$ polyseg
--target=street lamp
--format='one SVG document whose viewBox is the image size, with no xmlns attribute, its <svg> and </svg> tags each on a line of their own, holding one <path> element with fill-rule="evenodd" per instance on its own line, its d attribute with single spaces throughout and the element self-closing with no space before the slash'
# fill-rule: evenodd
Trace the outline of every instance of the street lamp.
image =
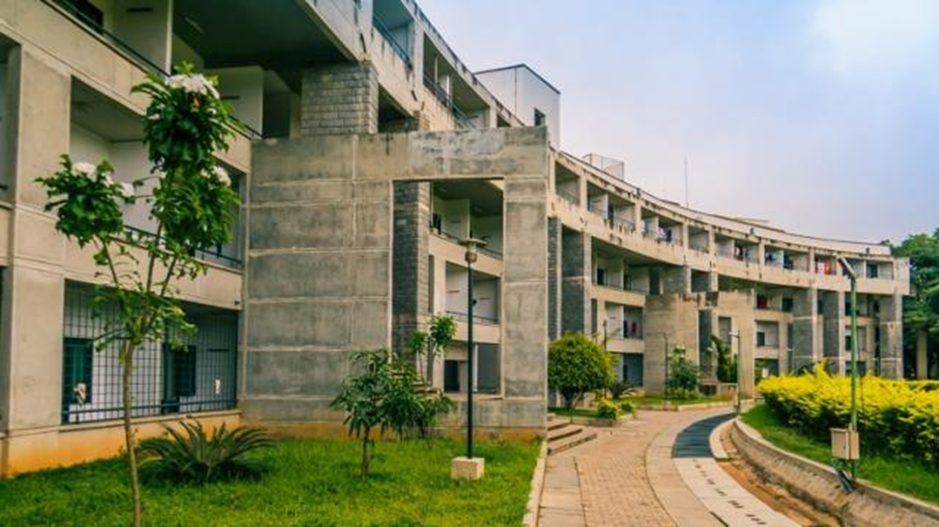
<svg viewBox="0 0 939 527">
<path fill-rule="evenodd" d="M 851 313 L 851 387 L 850 424 L 844 442 L 834 440 L 836 434 L 841 434 L 841 431 L 832 430 L 833 444 L 833 451 L 838 449 L 851 464 L 852 480 L 856 475 L 856 461 L 859 456 L 859 440 L 857 436 L 857 405 L 856 401 L 858 341 L 857 296 L 857 275 L 855 270 L 843 256 L 839 256 L 838 261 L 850 281 Z M 842 447 L 836 449 L 836 445 Z"/>
<path fill-rule="evenodd" d="M 664 342 L 665 347 L 664 350 L 664 374 L 665 378 L 664 383 L 664 397 L 667 402 L 669 399 L 669 365 L 670 355 L 668 335 L 667 332 L 661 332 Z"/>
<path fill-rule="evenodd" d="M 474 380 L 474 344 L 473 335 L 475 299 L 473 293 L 473 264 L 477 261 L 479 248 L 484 247 L 487 243 L 481 239 L 469 238 L 459 242 L 465 249 L 465 259 L 468 271 L 468 311 L 467 344 L 468 363 L 467 374 L 467 453 L 465 458 L 455 458 L 451 465 L 451 478 L 456 479 L 480 479 L 484 472 L 484 458 L 474 458 L 474 410 L 473 406 Z"/>
</svg>

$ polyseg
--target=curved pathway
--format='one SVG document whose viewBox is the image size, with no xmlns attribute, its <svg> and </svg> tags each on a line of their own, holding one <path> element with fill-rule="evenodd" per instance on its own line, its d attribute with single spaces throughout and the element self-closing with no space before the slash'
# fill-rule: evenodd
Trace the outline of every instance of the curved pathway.
<svg viewBox="0 0 939 527">
<path fill-rule="evenodd" d="M 720 497 L 718 491 L 736 493 L 731 497 L 747 498 L 735 489 L 730 491 L 732 480 L 711 457 L 707 439 L 711 430 L 730 416 L 727 408 L 678 412 L 642 411 L 637 419 L 615 429 L 595 429 L 599 435 L 596 440 L 548 458 L 547 470 L 539 518 L 540 527 L 622 526 L 720 526 L 726 523 L 717 519 L 710 498 Z M 718 482 L 718 473 L 702 471 L 702 459 L 707 459 L 726 479 L 720 478 L 717 489 L 707 481 Z M 751 525 L 785 525 L 774 521 L 752 521 Z M 759 520 L 770 517 L 761 510 Z"/>
</svg>

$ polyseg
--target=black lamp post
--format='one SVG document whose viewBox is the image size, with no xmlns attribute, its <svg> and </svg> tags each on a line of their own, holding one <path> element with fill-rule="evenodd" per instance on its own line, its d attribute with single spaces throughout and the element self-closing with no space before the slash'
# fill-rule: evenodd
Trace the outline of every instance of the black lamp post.
<svg viewBox="0 0 939 527">
<path fill-rule="evenodd" d="M 466 248 L 465 255 L 468 271 L 468 317 L 467 340 L 468 365 L 467 380 L 467 458 L 473 459 L 474 413 L 473 403 L 474 381 L 474 365 L 475 367 L 473 334 L 474 320 L 474 309 L 475 301 L 473 293 L 473 265 L 477 259 L 479 249 L 487 243 L 481 239 L 469 238 L 460 243 Z"/>
</svg>

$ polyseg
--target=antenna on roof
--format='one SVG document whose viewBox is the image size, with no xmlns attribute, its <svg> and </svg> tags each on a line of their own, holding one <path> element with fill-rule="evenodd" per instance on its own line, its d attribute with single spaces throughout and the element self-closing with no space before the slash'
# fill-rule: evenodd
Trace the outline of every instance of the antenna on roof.
<svg viewBox="0 0 939 527">
<path fill-rule="evenodd" d="M 685 207 L 689 209 L 689 191 L 688 168 L 688 160 L 686 155 L 684 158 L 684 171 L 685 193 Z"/>
</svg>

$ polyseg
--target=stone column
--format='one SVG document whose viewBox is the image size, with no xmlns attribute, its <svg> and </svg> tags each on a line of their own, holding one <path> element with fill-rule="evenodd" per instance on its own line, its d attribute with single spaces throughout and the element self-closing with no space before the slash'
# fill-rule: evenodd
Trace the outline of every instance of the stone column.
<svg viewBox="0 0 939 527">
<path fill-rule="evenodd" d="M 304 71 L 302 75 L 301 98 L 301 137 L 309 137 L 322 135 L 378 133 L 378 108 L 379 86 L 375 69 L 369 62 L 362 63 L 333 65 L 313 68 Z"/>
<path fill-rule="evenodd" d="M 548 332 L 550 341 L 556 339 L 561 335 L 561 313 L 562 265 L 562 225 L 559 218 L 548 218 Z"/>
<path fill-rule="evenodd" d="M 418 182 L 401 182 L 394 185 L 393 269 L 394 279 L 392 286 L 392 322 L 393 330 L 392 339 L 394 348 L 400 350 L 407 349 L 413 332 L 422 328 L 421 319 L 430 314 L 428 292 L 429 271 L 428 266 L 430 184 Z"/>
<path fill-rule="evenodd" d="M 815 287 L 806 289 L 795 289 L 793 297 L 793 316 L 792 355 L 790 363 L 790 371 L 795 372 L 804 367 L 812 366 L 821 356 L 820 339 L 818 332 L 818 291 Z"/>
<path fill-rule="evenodd" d="M 684 296 L 690 296 L 692 291 L 692 272 L 690 266 L 671 266 L 663 269 L 662 276 L 663 294 L 678 294 Z"/>
<path fill-rule="evenodd" d="M 916 379 L 928 379 L 928 333 L 924 330 L 920 329 L 917 333 L 916 354 Z"/>
<path fill-rule="evenodd" d="M 842 375 L 846 374 L 848 352 L 845 348 L 846 327 L 850 322 L 845 315 L 845 293 L 840 291 L 825 291 L 822 295 L 822 302 L 824 322 L 823 349 L 823 355 L 828 361 L 828 367 L 830 372 Z"/>
<path fill-rule="evenodd" d="M 903 356 L 902 305 L 902 294 L 880 297 L 880 315 L 879 319 L 881 343 L 881 377 L 898 379 L 903 378 Z"/>
<path fill-rule="evenodd" d="M 561 313 L 562 321 L 561 328 L 562 332 L 577 331 L 589 334 L 591 329 L 590 320 L 591 316 L 590 293 L 592 281 L 592 240 L 590 235 L 586 233 L 564 230 L 562 234 L 562 292 Z"/>
</svg>

